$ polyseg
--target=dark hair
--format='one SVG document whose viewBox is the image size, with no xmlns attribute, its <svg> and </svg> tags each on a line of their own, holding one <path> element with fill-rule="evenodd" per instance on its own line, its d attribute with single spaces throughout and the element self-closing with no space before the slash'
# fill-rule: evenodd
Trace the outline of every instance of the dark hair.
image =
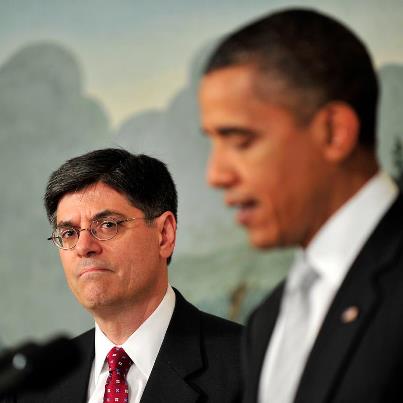
<svg viewBox="0 0 403 403">
<path fill-rule="evenodd" d="M 253 65 L 261 73 L 274 73 L 286 81 L 288 88 L 294 91 L 300 102 L 295 111 L 299 115 L 306 106 L 307 98 L 314 98 L 309 106 L 310 117 L 322 106 L 331 101 L 340 101 L 348 103 L 356 112 L 360 121 L 360 144 L 371 148 L 375 146 L 376 112 L 378 96 L 378 82 L 370 56 L 363 42 L 349 29 L 338 21 L 312 10 L 300 9 L 289 9 L 272 14 L 249 24 L 225 38 L 210 58 L 204 71 L 205 75 L 216 70 L 235 65 Z"/>
<path fill-rule="evenodd" d="M 149 222 L 166 211 L 171 211 L 177 220 L 177 194 L 174 182 L 165 164 L 159 160 L 146 155 L 134 155 L 123 149 L 108 148 L 93 151 L 71 159 L 67 161 L 51 174 L 46 189 L 44 202 L 48 218 L 51 224 L 55 225 L 56 211 L 61 198 L 68 193 L 78 191 L 98 182 L 102 182 L 126 196 L 133 205 L 144 212 L 145 218 Z"/>
</svg>

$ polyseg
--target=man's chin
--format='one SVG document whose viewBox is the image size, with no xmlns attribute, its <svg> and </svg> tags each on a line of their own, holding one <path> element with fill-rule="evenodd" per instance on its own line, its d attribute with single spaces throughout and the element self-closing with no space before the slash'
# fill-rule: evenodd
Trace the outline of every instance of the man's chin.
<svg viewBox="0 0 403 403">
<path fill-rule="evenodd" d="M 249 229 L 248 228 L 249 241 L 252 247 L 259 249 L 265 250 L 268 249 L 276 248 L 281 246 L 278 238 L 273 236 L 273 234 L 270 234 L 264 231 L 260 231 Z"/>
<path fill-rule="evenodd" d="M 110 301 L 108 295 L 105 291 L 97 290 L 87 290 L 87 292 L 81 294 L 76 296 L 79 303 L 86 309 L 90 311 L 93 311 L 103 307 L 110 305 Z"/>
<path fill-rule="evenodd" d="M 93 312 L 98 310 L 105 306 L 105 301 L 98 299 L 82 299 L 82 300 L 78 302 L 87 310 L 90 312 Z"/>
</svg>

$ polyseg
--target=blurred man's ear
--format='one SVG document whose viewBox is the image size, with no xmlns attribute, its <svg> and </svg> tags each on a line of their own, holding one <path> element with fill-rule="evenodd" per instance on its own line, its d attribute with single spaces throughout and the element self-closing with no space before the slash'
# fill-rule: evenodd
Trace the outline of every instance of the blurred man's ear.
<svg viewBox="0 0 403 403">
<path fill-rule="evenodd" d="M 358 146 L 360 125 L 359 119 L 352 107 L 345 103 L 341 102 L 333 102 L 324 106 L 320 111 L 323 127 L 323 152 L 324 158 L 330 162 L 340 162 L 348 158 Z"/>
<path fill-rule="evenodd" d="M 174 250 L 176 238 L 176 220 L 172 212 L 166 211 L 160 216 L 156 219 L 159 230 L 159 241 L 160 253 L 161 257 L 167 258 L 171 256 Z"/>
</svg>

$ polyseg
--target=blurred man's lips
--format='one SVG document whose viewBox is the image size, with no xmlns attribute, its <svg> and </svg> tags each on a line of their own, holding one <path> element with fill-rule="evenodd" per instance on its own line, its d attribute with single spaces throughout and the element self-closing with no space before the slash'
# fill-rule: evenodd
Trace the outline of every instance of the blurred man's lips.
<svg viewBox="0 0 403 403">
<path fill-rule="evenodd" d="M 229 203 L 231 207 L 233 207 L 237 209 L 236 219 L 239 224 L 244 225 L 248 225 L 248 224 L 251 220 L 256 208 L 258 203 L 254 200 L 244 200 L 246 201 L 241 201 L 233 202 Z"/>
</svg>

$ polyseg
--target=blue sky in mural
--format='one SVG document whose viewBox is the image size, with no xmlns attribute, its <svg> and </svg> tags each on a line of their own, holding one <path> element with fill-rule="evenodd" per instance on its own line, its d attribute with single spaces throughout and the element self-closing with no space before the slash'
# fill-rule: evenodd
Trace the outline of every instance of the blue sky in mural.
<svg viewBox="0 0 403 403">
<path fill-rule="evenodd" d="M 261 14 L 281 7 L 296 6 L 316 7 L 341 19 L 354 28 L 368 44 L 378 65 L 388 62 L 403 62 L 403 50 L 403 39 L 401 32 L 403 24 L 403 2 L 399 0 L 378 1 L 374 0 L 347 0 L 335 2 L 330 0 L 290 1 L 283 0 L 271 1 L 256 0 L 250 3 L 239 0 L 203 1 L 170 0 L 140 1 L 130 0 L 122 1 L 96 0 L 74 1 L 50 0 L 22 1 L 0 0 L 0 34 L 2 45 L 0 49 L 0 64 L 22 45 L 32 41 L 49 40 L 63 44 L 78 54 L 85 74 L 87 92 L 101 99 L 106 106 L 112 124 L 118 125 L 134 112 L 153 107 L 162 107 L 186 82 L 189 62 L 198 50 L 229 30 Z"/>
</svg>

